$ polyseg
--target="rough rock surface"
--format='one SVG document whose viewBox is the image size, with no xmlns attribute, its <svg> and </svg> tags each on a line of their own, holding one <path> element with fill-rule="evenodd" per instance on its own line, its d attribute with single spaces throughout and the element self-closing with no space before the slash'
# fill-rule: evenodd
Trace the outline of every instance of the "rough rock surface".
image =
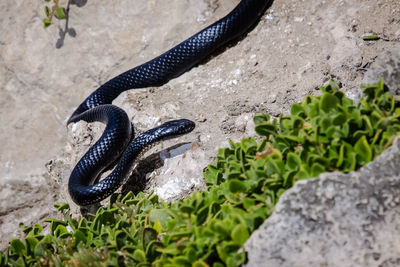
<svg viewBox="0 0 400 267">
<path fill-rule="evenodd" d="M 153 58 L 229 12 L 239 0 L 172 0 L 137 0 L 105 1 L 71 0 L 68 23 L 59 21 L 45 31 L 42 26 L 44 1 L 2 0 L 0 5 L 0 141 L 2 145 L 0 156 L 0 248 L 5 248 L 10 237 L 17 235 L 18 222 L 36 223 L 49 216 L 54 217 L 56 212 L 51 208 L 54 202 L 69 201 L 65 185 L 72 168 L 79 156 L 94 140 L 102 126 L 75 126 L 75 133 L 65 127 L 65 120 L 90 92 L 109 79 L 130 68 Z M 360 0 L 327 0 L 321 1 L 275 0 L 258 24 L 245 38 L 209 60 L 160 88 L 150 88 L 123 93 L 115 102 L 128 111 L 136 128 L 143 131 L 169 119 L 186 118 L 194 120 L 198 126 L 192 134 L 159 146 L 156 151 L 164 150 L 176 144 L 195 142 L 194 146 L 185 155 L 166 160 L 167 164 L 156 172 L 171 175 L 167 166 L 187 168 L 186 164 L 198 163 L 196 173 L 188 171 L 186 176 L 193 178 L 182 188 L 189 193 L 191 187 L 201 188 L 201 169 L 215 157 L 217 148 L 227 144 L 227 137 L 236 140 L 254 133 L 251 120 L 253 113 L 263 110 L 274 115 L 287 111 L 291 104 L 299 101 L 307 94 L 318 94 L 316 87 L 333 77 L 340 81 L 345 91 L 350 94 L 356 91 L 367 67 L 379 55 L 400 46 L 400 10 L 397 0 L 370 1 Z M 359 37 L 370 32 L 378 33 L 383 39 L 366 43 Z M 167 182 L 161 183 L 150 180 L 144 188 L 152 184 L 169 186 Z M 178 163 L 185 157 L 190 163 Z M 173 170 L 183 174 L 184 170 Z M 59 3 L 65 5 L 66 0 Z"/>
<path fill-rule="evenodd" d="M 258 230 L 254 232 L 246 243 L 245 248 L 248 253 L 249 261 L 245 266 L 341 266 L 376 266 L 387 267 L 400 265 L 400 167 L 400 138 L 397 138 L 393 146 L 358 171 L 345 174 L 338 172 L 321 174 L 318 178 L 305 181 L 297 182 L 295 186 L 282 195 L 273 213 Z"/>
<path fill-rule="evenodd" d="M 377 77 L 383 77 L 386 85 L 388 86 L 391 93 L 395 95 L 400 95 L 400 49 L 394 49 L 384 53 L 384 54 L 379 56 L 367 71 L 363 79 L 363 83 L 374 83 Z"/>
</svg>

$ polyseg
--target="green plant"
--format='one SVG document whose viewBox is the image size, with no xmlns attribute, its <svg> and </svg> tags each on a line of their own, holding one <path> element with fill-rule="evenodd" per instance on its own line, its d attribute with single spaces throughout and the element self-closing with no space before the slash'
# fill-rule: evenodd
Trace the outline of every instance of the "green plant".
<svg viewBox="0 0 400 267">
<path fill-rule="evenodd" d="M 363 166 L 389 146 L 400 129 L 400 113 L 399 102 L 386 91 L 382 79 L 377 84 L 364 86 L 364 96 L 357 106 L 340 91 L 336 83 L 332 81 L 326 86 L 321 88 L 322 96 L 309 96 L 301 103 L 292 105 L 290 115 L 271 120 L 268 114 L 255 115 L 254 120 L 259 138 L 246 138 L 237 143 L 230 142 L 230 147 L 220 149 L 215 162 L 207 167 L 204 175 L 209 191 L 196 192 L 184 200 L 173 203 L 160 202 L 155 194 L 146 195 L 129 193 L 125 196 L 114 194 L 106 208 L 101 208 L 88 219 L 71 217 L 68 204 L 57 204 L 56 208 L 63 214 L 63 219 L 46 219 L 50 224 L 50 234 L 44 236 L 41 225 L 30 227 L 22 225 L 22 230 L 26 235 L 24 239 L 11 239 L 9 249 L 0 255 L 0 265 L 27 266 L 45 265 L 98 266 L 212 266 L 238 266 L 247 259 L 241 248 L 252 232 L 259 227 L 272 212 L 280 196 L 298 180 L 316 177 L 322 172 L 338 170 L 348 172 Z"/>
<path fill-rule="evenodd" d="M 44 26 L 45 28 L 49 27 L 52 23 L 52 19 L 54 15 L 57 19 L 64 19 L 66 18 L 66 14 L 65 13 L 64 8 L 60 7 L 59 4 L 59 0 L 53 0 L 53 5 L 50 9 L 50 7 L 46 5 L 44 9 L 46 16 L 43 20 Z M 46 2 L 50 2 L 52 0 L 43 0 Z"/>
</svg>

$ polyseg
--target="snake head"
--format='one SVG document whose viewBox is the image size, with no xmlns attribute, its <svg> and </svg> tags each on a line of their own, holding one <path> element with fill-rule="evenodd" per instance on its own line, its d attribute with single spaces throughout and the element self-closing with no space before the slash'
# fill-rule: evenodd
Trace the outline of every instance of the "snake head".
<svg viewBox="0 0 400 267">
<path fill-rule="evenodd" d="M 169 137 L 173 136 L 173 137 L 191 132 L 195 127 L 195 123 L 192 121 L 185 119 L 179 119 L 181 120 L 177 120 L 169 121 L 157 127 L 156 129 L 159 129 L 161 134 L 164 136 Z"/>
<path fill-rule="evenodd" d="M 143 139 L 144 143 L 148 144 L 168 139 L 175 138 L 184 134 L 191 132 L 195 127 L 195 123 L 189 120 L 184 119 L 169 121 L 157 127 L 147 131 L 140 135 L 137 139 Z"/>
</svg>

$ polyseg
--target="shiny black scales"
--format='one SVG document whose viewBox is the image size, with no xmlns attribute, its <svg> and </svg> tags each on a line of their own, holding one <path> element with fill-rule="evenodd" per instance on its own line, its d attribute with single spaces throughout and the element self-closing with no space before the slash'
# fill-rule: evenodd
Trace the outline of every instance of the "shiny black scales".
<svg viewBox="0 0 400 267">
<path fill-rule="evenodd" d="M 130 89 L 160 86 L 183 73 L 209 56 L 212 52 L 246 32 L 261 16 L 271 1 L 267 0 L 242 0 L 228 15 L 159 56 L 141 65 L 131 69 L 113 78 L 101 86 L 86 98 L 74 112 L 68 120 L 68 124 L 82 120 L 89 122 L 100 121 L 107 124 L 105 131 L 98 141 L 89 150 L 76 165 L 70 177 L 69 184 L 69 191 L 72 199 L 79 205 L 86 205 L 98 202 L 110 195 L 121 185 L 128 176 L 134 162 L 139 153 L 149 145 L 165 138 L 187 133 L 193 130 L 195 124 L 187 119 L 168 122 L 146 132 L 134 139 L 128 144 L 131 137 L 131 125 L 125 112 L 117 107 L 110 105 L 119 94 Z M 109 176 L 97 183 L 93 184 L 103 170 L 116 160 L 115 159 L 124 151 L 117 165 Z"/>
</svg>

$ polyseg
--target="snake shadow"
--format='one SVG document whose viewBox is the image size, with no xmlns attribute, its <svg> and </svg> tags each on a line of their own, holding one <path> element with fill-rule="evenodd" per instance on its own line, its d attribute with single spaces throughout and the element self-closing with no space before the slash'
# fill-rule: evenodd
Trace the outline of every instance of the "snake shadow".
<svg viewBox="0 0 400 267">
<path fill-rule="evenodd" d="M 121 194 L 124 195 L 131 191 L 136 195 L 140 192 L 145 190 L 147 185 L 149 181 L 147 174 L 151 173 L 164 166 L 165 158 L 172 158 L 185 153 L 192 143 L 193 142 L 182 142 L 159 151 L 155 152 L 144 158 L 139 160 L 126 181 L 121 188 Z M 189 147 L 178 154 L 173 156 L 164 156 L 170 154 L 169 152 L 183 146 L 187 146 Z"/>
<path fill-rule="evenodd" d="M 188 70 L 184 72 L 188 72 L 191 69 L 207 63 L 208 62 L 213 58 L 218 56 L 223 53 L 228 49 L 237 45 L 240 41 L 244 40 L 247 35 L 254 30 L 254 29 L 259 23 L 264 15 L 261 15 L 248 29 L 247 31 L 235 38 L 220 47 L 213 51 L 210 55 L 193 66 Z M 274 1 L 275 0 L 269 0 L 269 2 L 265 8 L 262 12 L 264 14 L 272 5 Z"/>
</svg>

